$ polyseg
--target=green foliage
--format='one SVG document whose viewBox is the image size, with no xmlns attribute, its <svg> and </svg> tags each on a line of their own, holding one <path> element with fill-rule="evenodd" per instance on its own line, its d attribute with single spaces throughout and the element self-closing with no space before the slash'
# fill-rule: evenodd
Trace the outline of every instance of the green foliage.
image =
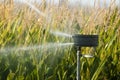
<svg viewBox="0 0 120 80">
<path fill-rule="evenodd" d="M 51 42 L 65 42 L 69 41 L 69 39 L 58 37 L 54 35 L 50 34 L 50 29 L 53 28 L 54 30 L 58 28 L 58 24 L 59 26 L 63 26 L 58 29 L 64 30 L 65 27 L 67 23 L 67 19 L 69 22 L 69 18 L 65 19 L 65 18 L 61 19 L 61 23 L 57 24 L 57 22 L 53 20 L 50 24 L 44 21 L 41 26 L 41 24 L 37 23 L 36 19 L 32 19 L 32 24 L 31 21 L 27 24 L 23 18 L 25 17 L 25 12 L 22 12 L 22 10 L 11 20 L 3 20 L 0 18 L 0 76 L 0 80 L 76 80 L 76 50 L 72 47 L 65 48 L 63 49 L 62 47 L 58 48 L 53 47 L 53 48 L 48 49 L 45 47 L 42 49 L 36 50 L 38 49 L 24 50 L 25 51 L 19 50 L 20 51 L 14 50 L 12 51 L 8 48 L 12 49 L 11 47 L 15 48 L 13 47 L 27 46 L 32 45 L 30 46 L 45 44 Z M 91 59 L 81 58 L 81 75 L 80 75 L 82 80 L 120 80 L 120 48 L 119 50 L 120 44 L 120 19 L 119 10 L 120 9 L 116 8 L 111 12 L 111 14 L 107 13 L 103 15 L 107 15 L 103 20 L 102 24 L 95 24 L 96 28 L 94 30 L 99 32 L 99 45 L 96 50 L 95 55 L 95 57 Z M 75 26 L 77 30 L 80 29 L 79 24 L 74 22 Z M 7 50 L 5 51 L 1 52 L 1 50 L 5 48 Z M 65 14 L 61 14 L 66 16 L 64 17 L 70 17 Z M 79 30 L 80 34 L 84 31 Z M 53 16 L 53 18 L 58 18 L 55 16 Z M 84 54 L 84 49 L 83 52 Z"/>
</svg>

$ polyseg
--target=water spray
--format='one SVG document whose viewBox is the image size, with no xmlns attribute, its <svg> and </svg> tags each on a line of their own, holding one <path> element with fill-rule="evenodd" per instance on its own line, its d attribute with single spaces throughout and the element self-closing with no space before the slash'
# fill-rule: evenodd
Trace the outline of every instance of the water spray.
<svg viewBox="0 0 120 80">
<path fill-rule="evenodd" d="M 80 58 L 82 57 L 91 58 L 94 56 L 90 55 L 83 55 L 81 52 L 81 47 L 96 47 L 98 44 L 98 35 L 84 35 L 76 34 L 72 36 L 72 37 L 74 41 L 74 45 L 76 46 L 77 50 L 77 80 L 81 80 L 80 75 Z"/>
<path fill-rule="evenodd" d="M 38 8 L 33 5 L 30 1 L 26 0 L 19 0 L 17 1 L 23 3 L 27 5 L 36 12 L 40 15 L 46 18 L 47 16 L 48 18 L 47 14 L 46 14 L 38 9 Z M 33 0 L 31 0 L 31 1 L 32 1 Z"/>
</svg>

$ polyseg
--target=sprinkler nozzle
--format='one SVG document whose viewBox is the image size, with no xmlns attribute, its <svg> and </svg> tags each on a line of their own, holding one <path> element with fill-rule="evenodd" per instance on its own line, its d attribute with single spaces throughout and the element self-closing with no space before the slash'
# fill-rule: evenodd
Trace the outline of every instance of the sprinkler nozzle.
<svg viewBox="0 0 120 80">
<path fill-rule="evenodd" d="M 96 47 L 98 44 L 98 35 L 84 35 L 76 34 L 72 36 L 74 43 L 75 46 L 86 47 Z"/>
</svg>

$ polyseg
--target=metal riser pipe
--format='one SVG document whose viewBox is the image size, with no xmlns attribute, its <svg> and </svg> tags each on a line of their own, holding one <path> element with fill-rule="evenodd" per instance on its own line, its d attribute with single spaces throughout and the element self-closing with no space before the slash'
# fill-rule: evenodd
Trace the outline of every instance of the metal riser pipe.
<svg viewBox="0 0 120 80">
<path fill-rule="evenodd" d="M 81 52 L 81 48 L 79 47 L 77 47 L 77 80 L 81 80 L 80 73 L 80 64 Z"/>
</svg>

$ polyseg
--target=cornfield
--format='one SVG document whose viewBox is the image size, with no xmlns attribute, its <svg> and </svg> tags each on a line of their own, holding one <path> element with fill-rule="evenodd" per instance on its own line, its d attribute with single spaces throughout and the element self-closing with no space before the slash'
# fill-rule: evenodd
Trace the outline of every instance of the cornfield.
<svg viewBox="0 0 120 80">
<path fill-rule="evenodd" d="M 88 7 L 82 8 L 78 6 L 79 7 L 69 7 L 67 4 L 59 5 L 60 6 L 48 4 L 44 1 L 40 4 L 34 3 L 33 5 L 41 12 L 37 12 L 35 9 L 31 9 L 34 7 L 30 7 L 30 4 L 22 3 L 15 3 L 11 0 L 10 2 L 5 1 L 7 2 L 2 3 L 1 1 L 0 6 L 0 80 L 76 80 L 76 50 L 74 46 L 70 46 L 60 47 L 53 44 L 55 44 L 71 42 L 69 38 L 58 36 L 50 33 L 52 32 L 59 31 L 70 34 L 76 34 L 74 33 L 85 34 L 98 34 L 99 36 L 99 46 L 97 47 L 95 52 L 93 52 L 94 56 L 93 58 L 86 58 L 82 57 L 80 61 L 81 63 L 81 71 L 80 69 L 81 76 L 80 74 L 82 80 L 120 80 L 120 10 L 118 6 L 113 3 L 109 7 L 105 8 L 95 7 Z M 89 49 L 82 49 L 82 52 L 85 53 L 89 52 Z M 44 46 L 41 49 L 40 46 Z"/>
</svg>

